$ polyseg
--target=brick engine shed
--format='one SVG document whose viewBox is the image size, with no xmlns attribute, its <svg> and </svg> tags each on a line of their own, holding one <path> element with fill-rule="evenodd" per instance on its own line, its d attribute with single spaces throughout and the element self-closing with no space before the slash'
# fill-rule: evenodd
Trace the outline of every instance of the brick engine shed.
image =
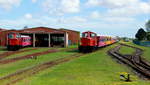
<svg viewBox="0 0 150 85">
<path fill-rule="evenodd" d="M 31 37 L 32 45 L 34 47 L 46 47 L 61 46 L 67 47 L 69 45 L 74 44 L 78 44 L 78 43 L 80 39 L 80 32 L 72 30 L 64 29 L 57 29 L 45 27 L 37 27 L 33 28 L 27 28 L 20 30 L 8 30 L 0 29 L 0 46 L 7 46 L 7 34 L 13 32 L 18 33 L 23 35 L 27 35 Z"/>
</svg>

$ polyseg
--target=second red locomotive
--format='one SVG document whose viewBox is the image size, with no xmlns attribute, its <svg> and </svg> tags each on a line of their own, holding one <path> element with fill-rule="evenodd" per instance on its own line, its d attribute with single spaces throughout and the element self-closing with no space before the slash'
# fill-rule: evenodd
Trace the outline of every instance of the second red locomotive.
<svg viewBox="0 0 150 85">
<path fill-rule="evenodd" d="M 31 44 L 31 37 L 29 36 L 22 35 L 18 33 L 9 33 L 8 35 L 7 48 L 9 50 L 13 50 L 14 51 L 20 49 L 21 47 L 30 46 Z"/>
</svg>

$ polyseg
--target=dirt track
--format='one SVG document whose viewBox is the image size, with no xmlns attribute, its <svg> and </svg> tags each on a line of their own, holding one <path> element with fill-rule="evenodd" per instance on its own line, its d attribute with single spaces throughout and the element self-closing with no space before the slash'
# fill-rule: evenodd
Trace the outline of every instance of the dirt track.
<svg viewBox="0 0 150 85">
<path fill-rule="evenodd" d="M 141 55 L 143 52 L 143 50 L 139 48 L 131 46 L 125 44 L 121 44 L 112 49 L 108 51 L 108 54 L 116 58 L 120 61 L 126 64 L 135 70 L 141 78 L 148 79 L 150 79 L 150 63 L 141 57 Z M 122 46 L 126 46 L 132 48 L 136 49 L 135 50 L 135 52 L 133 54 L 129 55 L 124 55 L 120 53 L 119 54 L 119 50 Z"/>
<path fill-rule="evenodd" d="M 30 49 L 22 50 L 17 51 L 13 51 L 5 52 L 1 54 L 0 55 L 0 60 L 8 56 L 18 53 L 20 53 L 33 50 L 37 49 L 39 48 L 34 48 Z"/>
<path fill-rule="evenodd" d="M 44 55 L 49 53 L 53 53 L 62 51 L 66 51 L 69 50 L 67 51 L 71 50 L 75 50 L 73 49 L 67 49 L 61 50 L 55 49 L 52 49 L 45 51 L 31 54 L 23 56 L 18 56 L 20 57 L 13 58 L 2 60 L 1 59 L 0 64 L 6 64 L 18 61 L 20 60 L 32 58 L 32 56 L 39 57 L 37 56 Z"/>
<path fill-rule="evenodd" d="M 12 74 L 8 75 L 4 77 L 2 77 L 1 76 L 0 81 L 2 81 L 6 80 L 7 81 L 6 85 L 11 85 L 19 81 L 24 79 L 25 78 L 36 74 L 41 71 L 54 66 L 62 63 L 70 61 L 83 55 L 85 55 L 80 53 L 75 53 L 75 54 L 67 56 L 68 57 L 57 59 L 52 61 L 46 62 L 44 63 L 30 68 L 22 70 Z"/>
</svg>

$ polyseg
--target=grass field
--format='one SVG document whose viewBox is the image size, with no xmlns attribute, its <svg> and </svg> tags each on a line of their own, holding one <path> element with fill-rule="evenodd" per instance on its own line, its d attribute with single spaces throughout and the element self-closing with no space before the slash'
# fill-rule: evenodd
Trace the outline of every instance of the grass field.
<svg viewBox="0 0 150 85">
<path fill-rule="evenodd" d="M 46 55 L 44 55 L 38 56 L 38 59 L 37 60 L 31 59 L 27 59 L 19 61 L 12 63 L 1 65 L 0 66 L 1 71 L 0 69 L 0 75 L 1 77 L 17 71 L 18 70 L 20 70 L 26 68 L 31 67 L 38 64 L 45 62 L 49 60 L 58 59 L 56 58 L 64 57 L 70 54 L 73 54 L 70 52 L 59 52 L 55 53 L 50 53 Z M 36 49 L 39 51 L 44 51 L 48 49 L 51 49 L 49 48 L 44 48 L 42 49 Z M 33 52 L 30 52 L 30 54 L 35 53 L 35 51 L 31 51 Z M 69 48 L 73 48 L 75 47 L 71 47 Z"/>
<path fill-rule="evenodd" d="M 135 49 L 124 46 L 122 46 L 119 51 L 120 53 L 126 55 L 124 54 L 129 54 L 127 55 L 132 54 L 135 52 Z"/>
<path fill-rule="evenodd" d="M 44 51 L 51 49 L 52 48 L 42 48 L 38 49 L 35 49 L 28 51 L 15 54 L 8 56 L 2 60 L 7 59 L 13 58 L 17 57 L 31 54 Z M 28 49 L 32 49 L 33 48 L 28 48 Z M 21 49 L 23 50 L 27 49 L 26 48 L 25 49 Z"/>
<path fill-rule="evenodd" d="M 149 81 L 145 81 L 140 79 L 133 73 L 131 69 L 126 66 L 122 64 L 118 64 L 115 59 L 112 59 L 112 57 L 107 55 L 106 51 L 107 52 L 110 49 L 114 47 L 119 44 L 115 44 L 108 47 L 102 48 L 97 51 L 87 55 L 81 56 L 81 57 L 65 63 L 47 69 L 33 76 L 25 78 L 25 79 L 15 84 L 16 85 L 149 85 L 150 83 Z M 9 64 L 4 65 L 0 65 L 0 76 L 4 76 L 8 74 L 13 73 L 21 69 L 27 68 L 29 65 L 29 67 L 37 65 L 44 62 L 53 60 L 64 57 L 67 57 L 68 55 L 76 53 L 76 52 L 72 51 L 74 52 L 68 51 L 70 52 L 64 52 L 52 53 L 45 55 L 39 56 L 38 60 L 34 60 L 30 59 L 28 60 L 24 60 L 17 62 Z M 131 74 L 131 78 L 132 82 L 125 82 L 120 80 L 119 75 L 120 72 L 127 72 Z M 8 81 L 0 81 L 0 85 L 4 85 L 3 84 Z M 122 51 L 126 50 L 128 48 L 123 48 Z M 74 46 L 70 48 L 74 48 L 77 46 Z M 128 52 L 126 53 L 131 53 L 129 52 Z"/>
<path fill-rule="evenodd" d="M 114 44 L 113 46 L 107 47 L 99 50 L 99 51 L 92 53 L 88 55 L 83 56 L 75 60 L 59 65 L 56 66 L 52 68 L 50 68 L 35 75 L 36 76 L 29 77 L 15 84 L 16 85 L 50 85 L 48 84 L 55 85 L 149 85 L 150 82 L 141 80 L 135 75 L 131 72 L 131 68 L 130 70 L 127 66 L 119 64 L 109 56 L 106 54 L 107 50 L 115 46 Z M 132 74 L 131 80 L 132 79 L 133 81 L 131 82 L 125 82 L 120 80 L 119 77 L 119 73 L 121 72 L 127 72 L 131 74 Z"/>
</svg>

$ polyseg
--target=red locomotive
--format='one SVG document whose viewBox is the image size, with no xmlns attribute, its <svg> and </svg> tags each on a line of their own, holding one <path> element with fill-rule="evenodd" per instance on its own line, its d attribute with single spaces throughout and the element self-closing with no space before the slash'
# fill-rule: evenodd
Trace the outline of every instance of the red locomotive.
<svg viewBox="0 0 150 85">
<path fill-rule="evenodd" d="M 8 39 L 7 43 L 8 41 L 7 46 L 8 51 L 9 50 L 14 50 L 12 51 L 20 49 L 21 47 L 30 46 L 31 44 L 31 37 L 29 36 L 22 35 L 18 33 L 9 33 L 8 35 Z"/>
<path fill-rule="evenodd" d="M 116 38 L 114 38 L 107 36 L 97 36 L 97 34 L 93 32 L 89 31 L 85 32 L 82 33 L 81 41 L 81 45 L 79 47 L 79 51 L 82 52 L 91 52 L 96 49 L 100 47 L 102 47 L 115 43 L 117 41 Z"/>
</svg>

